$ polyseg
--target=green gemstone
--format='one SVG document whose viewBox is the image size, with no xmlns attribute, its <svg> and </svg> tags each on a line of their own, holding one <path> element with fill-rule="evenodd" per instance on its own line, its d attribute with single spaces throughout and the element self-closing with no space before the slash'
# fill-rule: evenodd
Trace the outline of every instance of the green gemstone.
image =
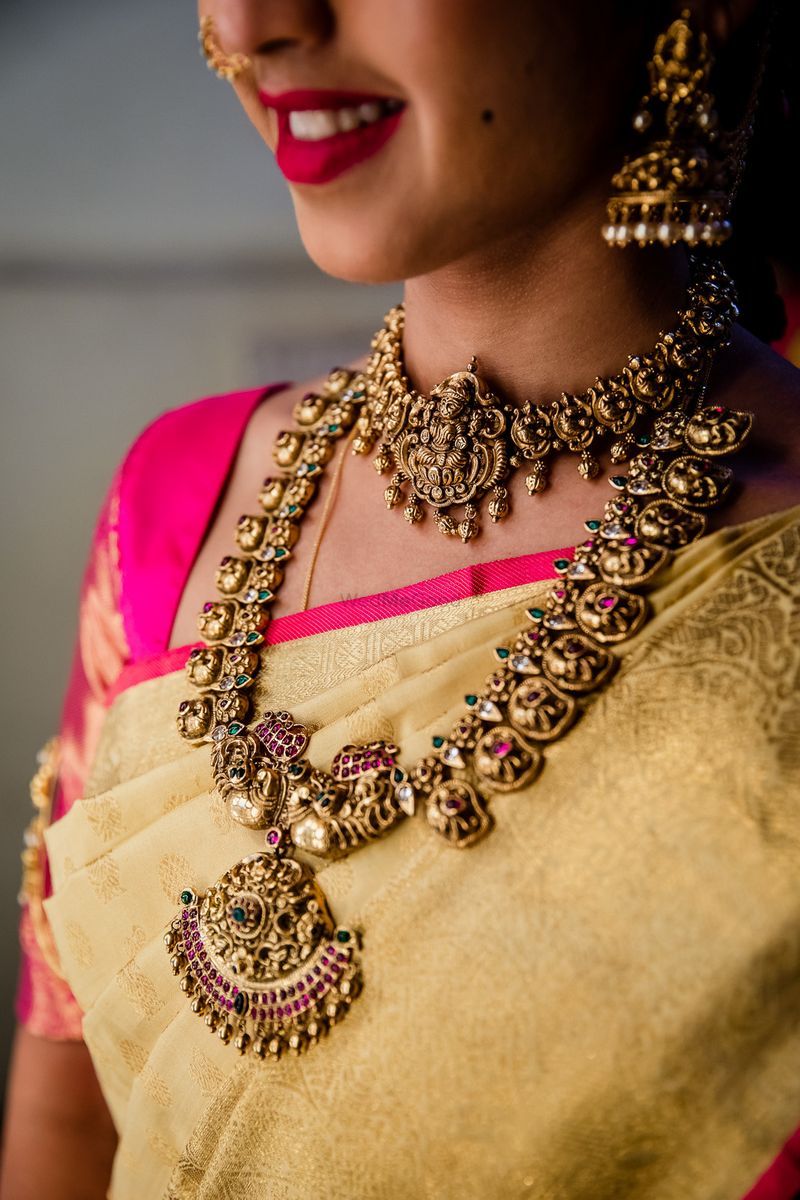
<svg viewBox="0 0 800 1200">
<path fill-rule="evenodd" d="M 341 427 L 337 424 L 328 424 L 328 431 L 332 434 L 339 432 Z"/>
<path fill-rule="evenodd" d="M 553 561 L 553 566 L 556 571 L 563 571 L 567 570 L 570 565 L 569 559 L 560 558 Z"/>
<path fill-rule="evenodd" d="M 544 616 L 544 611 L 542 608 L 534 607 L 527 610 L 527 614 L 533 621 L 540 621 Z"/>
<path fill-rule="evenodd" d="M 509 658 L 510 652 L 507 648 L 499 647 L 495 649 L 495 654 L 502 662 Z"/>
<path fill-rule="evenodd" d="M 277 548 L 275 551 L 275 558 L 279 559 L 283 558 L 287 556 L 288 552 L 285 548 Z"/>
<path fill-rule="evenodd" d="M 246 645 L 251 645 L 259 643 L 263 640 L 262 635 L 256 631 L 252 631 L 247 634 L 245 639 Z"/>
<path fill-rule="evenodd" d="M 438 749 L 444 744 L 445 739 L 440 736 L 434 736 L 432 739 L 433 746 Z"/>
<path fill-rule="evenodd" d="M 593 519 L 585 521 L 585 528 L 590 532 L 595 532 L 599 530 L 601 526 L 601 520 Z"/>
<path fill-rule="evenodd" d="M 243 686 L 251 681 L 252 677 L 246 674 L 240 674 L 235 677 L 235 685 L 239 687 Z"/>
<path fill-rule="evenodd" d="M 186 889 L 181 892 L 180 896 L 180 900 L 182 904 L 187 905 L 191 904 L 194 897 L 192 891 L 188 889 Z"/>
<path fill-rule="evenodd" d="M 613 486 L 617 488 L 624 488 L 627 482 L 627 476 L 621 475 L 610 477 L 610 481 Z"/>
<path fill-rule="evenodd" d="M 230 735 L 236 735 L 241 732 L 244 727 L 241 723 L 237 722 L 232 722 L 228 727 L 228 731 Z"/>
<path fill-rule="evenodd" d="M 273 598 L 274 593 L 269 589 L 261 589 L 258 594 L 258 599 L 263 602 L 265 602 Z"/>
<path fill-rule="evenodd" d="M 233 908 L 231 915 L 234 921 L 238 923 L 243 923 L 246 918 L 245 910 L 239 906 Z"/>
<path fill-rule="evenodd" d="M 300 764 L 295 763 L 290 765 L 287 770 L 290 775 L 295 776 L 302 774 L 304 767 Z"/>
<path fill-rule="evenodd" d="M 393 772 L 393 782 L 397 784 L 401 783 L 405 778 L 405 772 L 400 768 L 395 768 Z"/>
<path fill-rule="evenodd" d="M 362 388 L 361 390 L 356 390 L 352 392 L 353 398 L 360 398 L 364 397 L 366 393 Z"/>
<path fill-rule="evenodd" d="M 641 434 L 636 439 L 636 444 L 642 446 L 648 446 L 651 442 L 651 436 L 648 434 Z"/>
<path fill-rule="evenodd" d="M 287 509 L 288 515 L 293 515 L 299 511 L 299 506 L 295 504 L 290 504 Z"/>
<path fill-rule="evenodd" d="M 320 465 L 315 463 L 310 463 L 312 464 L 307 464 L 307 470 L 305 474 L 310 475 L 319 473 L 322 469 Z"/>
<path fill-rule="evenodd" d="M 351 936 L 349 932 L 345 930 L 339 930 L 337 933 L 337 940 L 341 943 L 345 943 L 349 942 Z"/>
<path fill-rule="evenodd" d="M 477 703 L 477 696 L 473 694 L 465 695 L 465 700 L 467 705 L 471 707 Z"/>
</svg>

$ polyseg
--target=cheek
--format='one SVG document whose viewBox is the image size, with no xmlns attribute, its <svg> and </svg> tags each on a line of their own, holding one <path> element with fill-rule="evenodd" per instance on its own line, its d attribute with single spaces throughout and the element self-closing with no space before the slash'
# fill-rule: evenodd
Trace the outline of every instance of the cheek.
<svg viewBox="0 0 800 1200">
<path fill-rule="evenodd" d="M 517 196 L 522 204 L 535 205 L 537 188 L 545 189 L 564 169 L 564 158 L 573 140 L 573 107 L 565 100 L 563 79 L 573 71 L 554 68 L 560 56 L 553 34 L 546 36 L 541 19 L 532 14 L 529 0 L 523 4 L 464 0 L 457 10 L 453 0 L 428 0 L 428 22 L 424 29 L 411 25 L 406 55 L 397 60 L 407 64 L 403 81 L 410 101 L 407 153 L 414 158 L 415 187 L 426 190 L 434 208 L 446 201 L 458 211 L 469 199 L 487 210 L 496 209 L 506 197 Z M 429 11 L 452 19 L 432 24 Z"/>
</svg>

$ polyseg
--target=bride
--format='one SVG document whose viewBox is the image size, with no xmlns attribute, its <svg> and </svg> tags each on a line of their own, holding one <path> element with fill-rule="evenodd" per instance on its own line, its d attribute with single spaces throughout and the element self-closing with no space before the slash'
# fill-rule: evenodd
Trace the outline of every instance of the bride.
<svg viewBox="0 0 800 1200">
<path fill-rule="evenodd" d="M 404 281 L 404 293 L 360 358 L 319 378 L 208 398 L 164 414 L 129 449 L 102 508 L 84 581 L 78 648 L 58 738 L 47 745 L 32 786 L 36 810 L 24 859 L 23 961 L 2 1181 L 7 1200 L 87 1198 L 515 1197 L 662 1200 L 790 1200 L 800 1189 L 800 1024 L 798 605 L 800 598 L 800 376 L 766 346 L 774 300 L 750 268 L 764 227 L 751 219 L 768 186 L 764 153 L 790 109 L 789 50 L 798 31 L 793 6 L 749 0 L 653 4 L 452 0 L 209 0 L 201 5 L 200 45 L 212 69 L 229 83 L 287 179 L 305 249 L 322 270 L 350 282 Z M 771 221 L 782 221 L 780 190 L 766 192 Z"/>
</svg>

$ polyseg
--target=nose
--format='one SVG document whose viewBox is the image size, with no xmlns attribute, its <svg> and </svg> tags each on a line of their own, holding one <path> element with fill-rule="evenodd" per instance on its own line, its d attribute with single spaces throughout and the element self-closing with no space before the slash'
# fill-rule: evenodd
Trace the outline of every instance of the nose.
<svg viewBox="0 0 800 1200">
<path fill-rule="evenodd" d="M 319 45 L 330 37 L 335 25 L 334 13 L 328 0 L 216 0 L 211 13 L 215 20 L 222 43 L 229 52 L 240 52 L 250 57 L 269 56 L 291 48 L 309 48 Z"/>
</svg>

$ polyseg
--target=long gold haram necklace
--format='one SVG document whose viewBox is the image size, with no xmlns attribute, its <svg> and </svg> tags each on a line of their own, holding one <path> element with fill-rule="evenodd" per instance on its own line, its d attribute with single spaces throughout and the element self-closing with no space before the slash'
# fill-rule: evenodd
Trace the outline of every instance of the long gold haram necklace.
<svg viewBox="0 0 800 1200">
<path fill-rule="evenodd" d="M 713 355 L 726 343 L 736 312 L 731 282 L 718 262 L 697 260 L 680 320 L 681 336 L 665 335 L 652 355 L 631 360 L 626 371 L 639 377 L 636 446 L 625 475 L 610 477 L 616 492 L 601 517 L 584 523 L 589 535 L 570 557 L 554 561 L 556 577 L 543 604 L 528 610 L 526 627 L 495 652 L 496 664 L 481 688 L 465 697 L 465 712 L 447 736 L 435 736 L 430 755 L 404 768 L 399 747 L 384 740 L 342 747 L 325 771 L 306 757 L 311 732 L 287 712 L 267 710 L 248 722 L 265 629 L 303 518 L 337 441 L 365 414 L 362 432 L 392 437 L 380 421 L 400 393 L 379 370 L 384 345 L 376 334 L 375 355 L 364 375 L 334 369 L 319 394 L 307 394 L 295 408 L 296 427 L 279 434 L 273 452 L 282 475 L 266 480 L 260 493 L 261 514 L 240 518 L 235 536 L 241 554 L 224 558 L 215 576 L 222 598 L 206 604 L 198 620 L 206 646 L 192 651 L 186 670 L 201 694 L 180 704 L 178 729 L 194 743 L 210 742 L 215 784 L 237 822 L 265 833 L 265 849 L 238 862 L 204 893 L 187 886 L 165 939 L 172 966 L 193 1009 L 222 1040 L 263 1057 L 307 1049 L 344 1014 L 362 985 L 359 932 L 336 924 L 309 863 L 292 856 L 295 849 L 324 860 L 344 855 L 385 834 L 420 806 L 431 828 L 452 847 L 469 847 L 491 829 L 490 797 L 529 785 L 543 767 L 543 749 L 568 731 L 617 665 L 613 647 L 638 632 L 646 619 L 649 603 L 641 593 L 674 553 L 704 533 L 707 510 L 724 500 L 733 476 L 721 457 L 739 450 L 751 430 L 751 415 L 702 404 Z M 464 384 L 462 372 L 434 390 L 443 401 Z M 417 429 L 420 444 L 448 444 L 443 434 Z M 438 405 L 428 418 L 434 426 L 441 420 Z"/>
</svg>

